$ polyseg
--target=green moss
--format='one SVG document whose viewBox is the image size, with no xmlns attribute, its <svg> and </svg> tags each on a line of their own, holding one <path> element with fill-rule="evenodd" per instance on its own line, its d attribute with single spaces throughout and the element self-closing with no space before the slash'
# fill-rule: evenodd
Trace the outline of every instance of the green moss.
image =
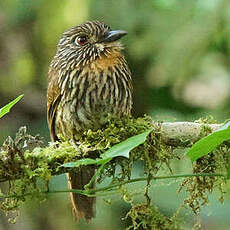
<svg viewBox="0 0 230 230">
<path fill-rule="evenodd" d="M 9 138 L 6 140 L 1 149 L 0 168 L 0 178 L 4 181 L 10 180 L 8 191 L 5 192 L 5 197 L 9 197 L 2 204 L 2 208 L 6 211 L 13 210 L 19 206 L 24 201 L 28 193 L 35 197 L 41 191 L 40 187 L 37 183 L 38 179 L 43 181 L 47 185 L 52 175 L 59 174 L 66 171 L 66 169 L 60 166 L 64 163 L 78 160 L 85 156 L 95 158 L 112 146 L 132 136 L 147 130 L 151 125 L 152 120 L 148 117 L 138 119 L 130 118 L 125 118 L 117 120 L 111 118 L 103 129 L 95 131 L 88 130 L 82 134 L 80 139 L 75 142 L 68 140 L 64 140 L 59 143 L 52 143 L 45 148 L 42 139 L 38 136 L 34 137 L 28 134 L 27 133 L 25 127 L 21 128 L 16 135 L 15 139 Z M 99 182 L 105 179 L 106 176 L 114 176 L 116 164 L 122 165 L 124 177 L 132 172 L 129 161 L 118 158 L 117 162 L 114 161 L 106 167 L 98 180 Z"/>
<path fill-rule="evenodd" d="M 223 202 L 223 185 L 226 182 L 224 177 L 206 177 L 200 176 L 198 177 L 191 177 L 184 179 L 180 185 L 179 192 L 183 189 L 190 195 L 184 200 L 184 204 L 190 207 L 196 215 L 200 214 L 201 208 L 209 203 L 208 195 L 212 193 L 215 188 L 219 189 L 220 193 L 220 201 Z M 226 174 L 228 167 L 228 163 L 230 159 L 229 148 L 227 144 L 221 144 L 216 150 L 212 152 L 207 155 L 200 158 L 193 164 L 193 174 L 204 173 L 221 173 Z M 210 117 L 203 119 L 198 120 L 202 125 L 199 139 L 204 137 L 211 133 L 211 129 L 205 124 L 216 123 L 216 120 L 210 116 Z"/>
<path fill-rule="evenodd" d="M 131 203 L 132 207 L 127 215 L 132 221 L 132 226 L 126 229 L 180 229 L 176 220 L 162 215 L 156 207 L 152 206 L 150 197 L 148 195 L 148 186 L 150 181 L 164 165 L 169 169 L 167 172 L 173 172 L 170 166 L 171 159 L 175 159 L 179 160 L 178 156 L 173 153 L 174 147 L 168 145 L 163 142 L 160 127 L 161 126 L 155 125 L 150 117 L 146 116 L 145 117 L 136 119 L 131 117 L 119 119 L 119 120 L 111 118 L 103 128 L 96 131 L 89 130 L 82 133 L 75 141 L 71 140 L 63 140 L 58 143 L 51 143 L 45 148 L 41 137 L 37 136 L 33 137 L 27 133 L 25 128 L 21 128 L 14 139 L 8 138 L 0 149 L 0 181 L 9 181 L 8 189 L 0 195 L 3 199 L 0 208 L 6 212 L 15 210 L 27 199 L 33 197 L 41 201 L 45 199 L 47 186 L 52 175 L 64 173 L 69 169 L 60 166 L 65 163 L 76 161 L 85 157 L 92 158 L 97 158 L 112 146 L 125 140 L 130 137 L 144 132 L 152 126 L 153 129 L 145 143 L 132 150 L 129 159 L 122 157 L 117 157 L 112 160 L 102 168 L 97 178 L 97 183 L 100 183 L 111 176 L 111 186 L 115 184 L 114 188 L 120 191 L 125 201 Z M 180 184 L 180 190 L 184 189 L 190 194 L 183 202 L 192 209 L 195 214 L 199 214 L 202 206 L 208 203 L 208 194 L 213 191 L 214 187 L 218 187 L 221 192 L 221 201 L 223 196 L 222 185 L 225 181 L 216 177 L 200 177 L 188 177 Z M 212 153 L 197 160 L 193 167 L 193 173 L 209 173 L 226 172 L 230 158 L 229 150 L 228 146 L 223 144 L 216 150 Z M 131 177 L 133 166 L 136 161 L 143 161 L 144 169 L 144 173 L 148 179 L 145 190 L 144 195 L 146 199 L 146 204 L 134 205 L 132 202 L 133 198 L 124 186 L 116 186 L 117 183 L 129 180 Z M 202 129 L 200 134 L 200 138 L 208 134 L 211 130 L 205 125 L 214 119 L 204 119 L 199 121 L 203 124 Z M 118 165 L 121 170 L 117 173 Z"/>
<path fill-rule="evenodd" d="M 141 204 L 133 206 L 127 214 L 126 218 L 131 218 L 132 223 L 133 224 L 125 229 L 127 230 L 173 230 L 177 230 L 181 229 L 177 220 L 165 216 L 159 211 L 157 207 L 144 204 Z"/>
</svg>

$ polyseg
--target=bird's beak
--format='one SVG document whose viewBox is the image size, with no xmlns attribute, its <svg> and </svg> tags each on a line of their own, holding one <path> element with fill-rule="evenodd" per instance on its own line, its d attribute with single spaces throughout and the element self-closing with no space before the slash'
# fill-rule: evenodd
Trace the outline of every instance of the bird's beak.
<svg viewBox="0 0 230 230">
<path fill-rule="evenodd" d="M 109 31 L 109 32 L 106 36 L 101 42 L 111 42 L 115 41 L 119 39 L 127 34 L 127 32 L 122 30 L 115 30 L 113 31 Z"/>
</svg>

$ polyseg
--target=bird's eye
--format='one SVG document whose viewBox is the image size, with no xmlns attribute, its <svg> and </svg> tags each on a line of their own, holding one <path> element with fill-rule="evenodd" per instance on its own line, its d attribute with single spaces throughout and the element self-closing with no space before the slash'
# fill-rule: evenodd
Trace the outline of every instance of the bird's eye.
<svg viewBox="0 0 230 230">
<path fill-rule="evenodd" d="M 84 45 L 87 43 L 88 39 L 86 36 L 80 36 L 76 38 L 75 41 L 76 44 L 79 45 L 83 46 Z"/>
</svg>

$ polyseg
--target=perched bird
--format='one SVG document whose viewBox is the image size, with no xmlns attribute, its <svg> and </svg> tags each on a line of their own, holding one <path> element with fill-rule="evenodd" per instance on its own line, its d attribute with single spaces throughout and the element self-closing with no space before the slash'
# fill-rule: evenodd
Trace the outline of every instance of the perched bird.
<svg viewBox="0 0 230 230">
<path fill-rule="evenodd" d="M 56 53 L 50 65 L 48 76 L 47 103 L 47 117 L 52 141 L 58 141 L 58 133 L 67 139 L 71 139 L 75 141 L 82 132 L 89 129 L 95 130 L 101 128 L 107 121 L 109 114 L 116 117 L 128 116 L 131 112 L 132 104 L 132 89 L 131 74 L 126 61 L 122 53 L 123 46 L 119 41 L 120 38 L 127 34 L 124 30 L 112 30 L 106 24 L 96 21 L 89 21 L 64 32 L 58 44 Z M 87 222 L 95 215 L 94 207 L 95 202 L 95 198 L 89 197 L 75 193 L 71 193 L 71 197 L 74 214 L 77 220 L 85 218 Z M 84 189 L 85 184 L 88 184 L 95 172 L 94 166 L 83 166 L 78 171 L 68 174 L 69 186 L 70 189 Z"/>
</svg>

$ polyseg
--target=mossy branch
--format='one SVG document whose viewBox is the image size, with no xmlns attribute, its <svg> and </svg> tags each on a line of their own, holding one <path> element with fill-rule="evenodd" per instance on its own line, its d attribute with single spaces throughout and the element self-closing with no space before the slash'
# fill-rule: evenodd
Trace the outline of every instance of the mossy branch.
<svg viewBox="0 0 230 230">
<path fill-rule="evenodd" d="M 61 167 L 61 165 L 67 162 L 75 161 L 86 156 L 91 157 L 95 157 L 95 152 L 101 153 L 113 145 L 129 137 L 140 133 L 152 127 L 153 129 L 152 136 L 155 140 L 157 134 L 159 141 L 169 147 L 192 146 L 190 145 L 202 137 L 201 133 L 204 127 L 212 132 L 221 127 L 221 124 L 205 124 L 194 122 L 154 122 L 148 117 L 145 118 L 133 119 L 112 122 L 103 130 L 99 130 L 95 132 L 89 131 L 83 134 L 82 138 L 78 143 L 74 143 L 67 141 L 59 143 L 57 148 L 57 143 L 51 143 L 45 148 L 42 139 L 38 136 L 34 137 L 26 133 L 26 128 L 22 127 L 17 134 L 15 140 L 10 137 L 5 141 L 1 148 L 0 155 L 0 182 L 19 179 L 24 175 L 26 170 L 32 170 L 41 169 L 41 165 L 42 165 L 49 169 L 49 176 L 61 174 L 69 171 L 72 169 Z"/>
<path fill-rule="evenodd" d="M 222 193 L 221 186 L 226 179 L 228 163 L 230 159 L 229 148 L 225 145 L 220 146 L 214 153 L 202 157 L 193 164 L 193 172 L 184 173 L 180 175 L 173 174 L 170 164 L 172 159 L 180 161 L 180 157 L 173 151 L 179 147 L 188 147 L 203 137 L 221 127 L 221 124 L 217 124 L 209 119 L 205 119 L 195 122 L 155 122 L 148 116 L 136 119 L 132 118 L 125 118 L 118 120 L 111 119 L 103 129 L 95 131 L 89 130 L 81 134 L 81 138 L 76 141 L 63 141 L 59 143 L 51 143 L 45 147 L 43 141 L 39 136 L 32 136 L 27 134 L 25 126 L 21 128 L 14 139 L 10 137 L 4 142 L 0 150 L 0 182 L 9 181 L 9 188 L 0 195 L 1 204 L 0 208 L 5 211 L 16 210 L 28 195 L 43 200 L 47 193 L 53 193 L 74 192 L 90 196 L 110 194 L 112 192 L 120 191 L 126 201 L 131 202 L 132 207 L 127 216 L 131 217 L 134 222 L 139 222 L 140 214 L 143 220 L 153 223 L 163 220 L 167 226 L 172 225 L 169 229 L 180 229 L 179 227 L 175 228 L 175 220 L 163 217 L 157 209 L 151 205 L 150 199 L 148 195 L 148 187 L 151 180 L 169 179 L 178 178 L 184 178 L 180 186 L 179 190 L 184 189 L 191 195 L 183 202 L 192 209 L 194 213 L 198 214 L 201 206 L 208 203 L 207 193 L 211 192 L 215 186 L 218 186 Z M 88 189 L 89 186 L 85 186 L 85 190 L 70 190 L 50 191 L 47 186 L 52 176 L 68 172 L 77 168 L 63 167 L 63 164 L 70 162 L 80 162 L 79 160 L 83 158 L 92 158 L 87 160 L 95 163 L 95 159 L 101 157 L 104 152 L 113 146 L 129 138 L 142 133 L 146 133 L 150 128 L 152 131 L 145 142 L 132 150 L 128 158 L 124 157 L 116 157 L 95 166 L 97 169 L 95 175 L 90 183 L 100 183 L 106 178 L 111 177 L 110 183 L 106 186 L 93 189 Z M 135 205 L 131 201 L 130 195 L 124 187 L 127 184 L 133 183 L 140 181 L 146 181 L 147 185 L 144 194 L 148 202 L 143 205 Z M 131 178 L 131 174 L 133 167 L 135 161 L 142 161 L 144 165 L 144 171 L 145 177 L 139 178 Z M 158 171 L 165 164 L 169 170 L 166 175 L 157 175 Z M 117 173 L 117 166 L 121 166 L 121 171 Z M 157 212 L 160 219 L 156 220 L 155 215 Z M 42 187 L 40 181 L 44 182 Z"/>
</svg>

